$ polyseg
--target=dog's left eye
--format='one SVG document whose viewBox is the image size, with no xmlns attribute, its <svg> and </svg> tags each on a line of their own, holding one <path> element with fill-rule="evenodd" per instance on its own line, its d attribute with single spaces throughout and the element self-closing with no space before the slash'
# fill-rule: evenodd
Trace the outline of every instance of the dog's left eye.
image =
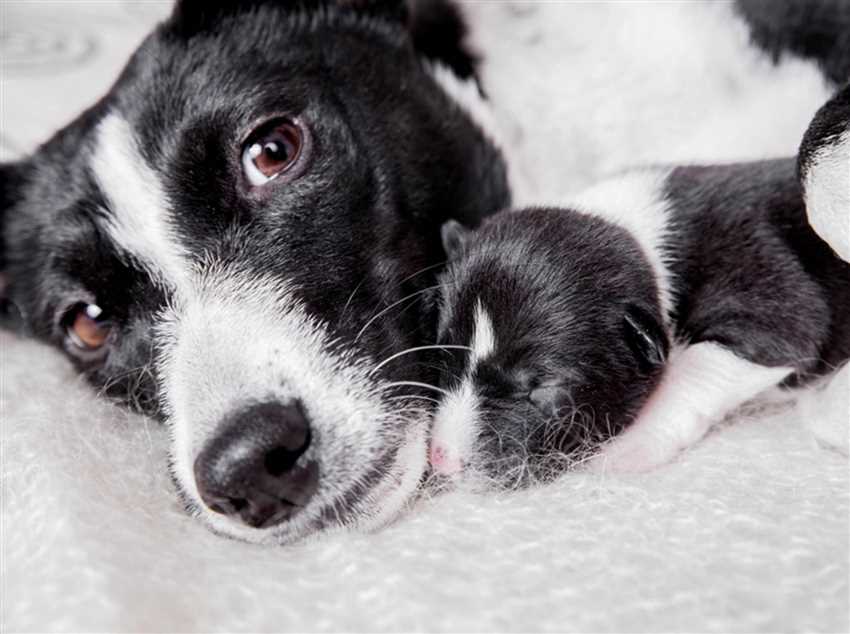
<svg viewBox="0 0 850 634">
<path fill-rule="evenodd" d="M 64 323 L 67 340 L 66 346 L 70 351 L 78 356 L 83 356 L 90 360 L 104 351 L 111 331 L 110 323 L 105 319 L 101 308 L 95 304 L 80 303 L 68 311 L 64 319 Z"/>
<path fill-rule="evenodd" d="M 282 118 L 263 125 L 250 135 L 243 149 L 241 162 L 245 176 L 251 185 L 257 187 L 261 186 L 290 170 L 300 157 L 304 143 L 304 136 L 298 124 L 288 119 Z"/>
</svg>

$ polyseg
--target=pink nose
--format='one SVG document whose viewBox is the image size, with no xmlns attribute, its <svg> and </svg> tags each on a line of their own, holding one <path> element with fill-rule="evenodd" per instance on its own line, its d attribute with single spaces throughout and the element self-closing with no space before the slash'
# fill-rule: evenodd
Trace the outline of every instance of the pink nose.
<svg viewBox="0 0 850 634">
<path fill-rule="evenodd" d="M 454 475 L 458 473 L 462 470 L 462 464 L 460 459 L 452 454 L 447 448 L 439 444 L 431 446 L 430 453 L 430 463 L 434 471 L 439 474 L 446 475 Z"/>
</svg>

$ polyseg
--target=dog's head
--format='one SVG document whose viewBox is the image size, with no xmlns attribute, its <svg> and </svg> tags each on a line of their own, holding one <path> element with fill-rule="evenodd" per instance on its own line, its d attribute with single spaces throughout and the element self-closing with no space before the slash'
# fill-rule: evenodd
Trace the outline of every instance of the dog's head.
<svg viewBox="0 0 850 634">
<path fill-rule="evenodd" d="M 461 46 L 462 24 L 450 6 L 432 1 L 408 12 L 399 0 L 200 2 L 185 0 L 139 48 L 109 94 L 25 160 L 2 168 L 2 268 L 4 295 L 27 333 L 60 347 L 101 391 L 166 421 L 172 435 L 172 472 L 188 507 L 217 531 L 255 541 L 287 541 L 331 525 L 376 525 L 396 513 L 418 484 L 425 464 L 425 416 L 407 400 L 415 385 L 433 380 L 419 354 L 394 354 L 433 339 L 434 321 L 418 301 L 444 258 L 438 228 L 450 216 L 470 223 L 506 204 L 508 195 L 501 155 L 435 79 L 441 62 L 469 81 L 472 61 Z M 441 25 L 448 27 L 454 47 L 439 39 Z"/>
</svg>

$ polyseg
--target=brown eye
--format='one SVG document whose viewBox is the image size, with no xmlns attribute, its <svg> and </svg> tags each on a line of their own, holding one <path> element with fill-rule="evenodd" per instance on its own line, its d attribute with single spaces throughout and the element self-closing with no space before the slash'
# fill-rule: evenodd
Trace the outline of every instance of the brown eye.
<svg viewBox="0 0 850 634">
<path fill-rule="evenodd" d="M 277 119 L 255 130 L 248 139 L 244 147 L 242 155 L 242 165 L 244 174 L 252 186 L 262 186 L 288 170 L 295 164 L 301 154 L 304 143 L 304 136 L 300 127 L 295 123 L 287 119 Z"/>
<path fill-rule="evenodd" d="M 77 304 L 68 314 L 66 321 L 66 330 L 69 343 L 78 350 L 86 352 L 92 352 L 102 349 L 107 341 L 110 331 L 110 325 L 103 320 L 103 310 L 95 304 Z"/>
</svg>

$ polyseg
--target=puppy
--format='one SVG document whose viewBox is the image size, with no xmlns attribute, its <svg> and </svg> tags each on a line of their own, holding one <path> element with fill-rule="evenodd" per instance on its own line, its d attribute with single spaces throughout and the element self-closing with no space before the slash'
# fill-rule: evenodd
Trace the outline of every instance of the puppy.
<svg viewBox="0 0 850 634">
<path fill-rule="evenodd" d="M 563 454 L 578 455 L 598 441 L 617 432 L 633 419 L 658 381 L 669 347 L 655 275 L 637 240 L 627 230 L 592 215 L 562 209 L 544 208 L 499 213 L 473 234 L 454 222 L 444 225 L 442 237 L 451 262 L 440 279 L 439 345 L 469 346 L 465 352 L 444 355 L 442 388 L 447 391 L 435 417 L 430 463 L 438 473 L 452 473 L 466 468 L 505 485 L 523 483 L 558 472 Z"/>
<path fill-rule="evenodd" d="M 443 228 L 443 241 L 452 261 L 440 280 L 439 344 L 469 347 L 443 368 L 444 395 L 434 420 L 430 457 L 435 472 L 452 475 L 465 469 L 503 485 L 523 484 L 554 475 L 605 439 L 620 433 L 589 461 L 593 468 L 622 471 L 643 470 L 664 463 L 703 436 L 710 424 L 772 386 L 794 386 L 831 371 L 850 359 L 850 269 L 809 226 L 794 159 L 724 166 L 661 168 L 634 171 L 595 186 L 566 209 L 533 209 L 497 214 L 472 234 L 452 222 Z"/>
</svg>

